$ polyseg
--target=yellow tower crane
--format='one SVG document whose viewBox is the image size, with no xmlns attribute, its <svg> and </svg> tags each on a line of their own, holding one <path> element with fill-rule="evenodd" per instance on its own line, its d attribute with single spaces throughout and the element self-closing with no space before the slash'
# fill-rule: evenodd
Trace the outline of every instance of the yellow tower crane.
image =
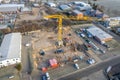
<svg viewBox="0 0 120 80">
<path fill-rule="evenodd" d="M 96 18 L 85 16 L 84 16 L 79 19 L 74 16 L 68 17 L 64 15 L 47 15 L 49 16 L 44 16 L 45 19 L 51 19 L 49 18 L 58 19 L 58 39 L 57 37 L 58 41 L 57 41 L 59 46 L 62 46 L 63 45 L 62 36 L 62 19 L 66 19 L 77 20 L 81 20 L 88 21 L 99 20 Z"/>
<path fill-rule="evenodd" d="M 63 45 L 62 36 L 62 22 L 63 16 L 61 15 L 49 15 L 44 17 L 45 18 L 49 18 L 47 19 L 51 18 L 58 19 L 58 38 L 57 39 L 59 40 L 57 41 L 59 46 L 62 46 Z"/>
</svg>

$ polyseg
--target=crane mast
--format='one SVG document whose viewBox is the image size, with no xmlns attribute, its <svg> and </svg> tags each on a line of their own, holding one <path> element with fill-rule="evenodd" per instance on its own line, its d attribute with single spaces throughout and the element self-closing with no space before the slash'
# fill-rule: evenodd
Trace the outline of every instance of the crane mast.
<svg viewBox="0 0 120 80">
<path fill-rule="evenodd" d="M 57 42 L 59 46 L 62 46 L 63 45 L 62 36 L 62 20 L 63 16 L 61 15 L 50 15 L 43 17 L 45 18 L 49 18 L 47 19 L 51 18 L 58 19 L 58 38 L 57 36 L 58 41 Z"/>
</svg>

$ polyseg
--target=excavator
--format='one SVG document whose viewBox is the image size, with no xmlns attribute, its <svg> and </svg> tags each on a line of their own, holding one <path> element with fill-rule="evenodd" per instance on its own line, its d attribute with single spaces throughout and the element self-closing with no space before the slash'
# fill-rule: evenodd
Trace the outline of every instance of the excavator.
<svg viewBox="0 0 120 80">
<path fill-rule="evenodd" d="M 74 16 L 68 16 L 70 17 L 63 15 L 48 15 L 43 17 L 45 18 L 43 19 L 52 19 L 50 18 L 55 19 L 59 20 L 58 21 L 58 39 L 57 37 L 58 41 L 57 42 L 58 46 L 62 46 L 63 45 L 62 36 L 62 26 L 63 28 L 62 23 L 63 18 L 64 19 L 73 20 L 78 20 L 76 21 L 80 20 L 89 21 L 94 21 L 92 20 L 97 21 L 102 19 L 99 19 L 91 17 L 85 16 L 78 18 Z"/>
</svg>

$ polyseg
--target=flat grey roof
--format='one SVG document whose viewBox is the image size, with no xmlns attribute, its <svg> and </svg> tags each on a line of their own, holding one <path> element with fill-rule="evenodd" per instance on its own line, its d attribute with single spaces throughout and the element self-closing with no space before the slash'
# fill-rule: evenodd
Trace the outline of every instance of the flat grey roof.
<svg viewBox="0 0 120 80">
<path fill-rule="evenodd" d="M 102 40 L 109 38 L 113 38 L 113 37 L 104 31 L 97 27 L 93 26 L 91 27 L 90 27 L 86 30 L 89 32 L 94 36 L 98 37 L 101 41 Z"/>
<path fill-rule="evenodd" d="M 14 11 L 18 11 L 16 10 L 24 7 L 24 4 L 1 4 L 0 7 L 0 12 L 5 12 Z"/>
<path fill-rule="evenodd" d="M 22 37 L 20 33 L 12 33 L 5 35 L 5 36 L 2 43 L 0 47 L 0 61 L 8 59 L 19 58 L 21 58 L 21 41 Z"/>
<path fill-rule="evenodd" d="M 0 4 L 0 8 L 3 7 L 1 8 L 6 7 L 24 7 L 24 4 Z"/>
<path fill-rule="evenodd" d="M 11 12 L 9 11 L 14 12 L 18 10 L 18 8 L 16 7 L 0 7 L 0 12 Z"/>
</svg>

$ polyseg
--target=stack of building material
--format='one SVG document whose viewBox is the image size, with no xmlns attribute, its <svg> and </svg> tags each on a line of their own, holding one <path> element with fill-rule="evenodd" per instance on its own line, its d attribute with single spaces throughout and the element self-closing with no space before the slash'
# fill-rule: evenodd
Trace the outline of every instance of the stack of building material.
<svg viewBox="0 0 120 80">
<path fill-rule="evenodd" d="M 47 72 L 47 68 L 43 67 L 42 70 L 43 72 Z"/>
<path fill-rule="evenodd" d="M 49 62 L 51 67 L 54 68 L 58 67 L 58 64 L 56 59 L 50 59 Z"/>
</svg>

